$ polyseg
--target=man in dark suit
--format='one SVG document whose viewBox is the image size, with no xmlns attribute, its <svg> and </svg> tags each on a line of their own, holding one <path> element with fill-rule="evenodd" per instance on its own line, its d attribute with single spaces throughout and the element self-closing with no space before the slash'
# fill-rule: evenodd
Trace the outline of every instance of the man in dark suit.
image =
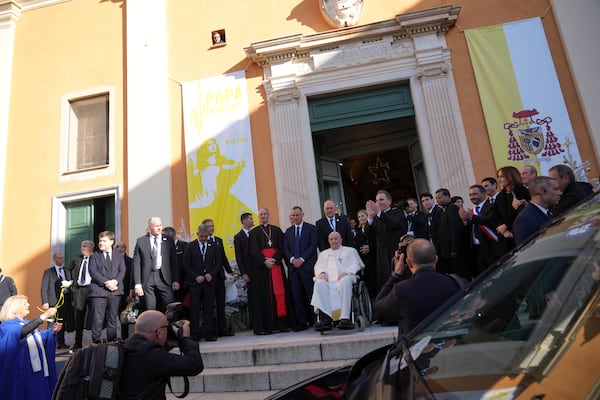
<svg viewBox="0 0 600 400">
<path fill-rule="evenodd" d="M 314 285 L 313 281 L 314 271 L 313 269 L 317 258 L 317 234 L 315 226 L 303 221 L 304 214 L 301 207 L 296 206 L 292 208 L 290 216 L 293 225 L 288 228 L 284 235 L 284 253 L 286 262 L 288 266 L 288 275 L 296 321 L 295 330 L 306 330 L 313 322 L 313 317 L 314 313 L 310 304 L 312 298 Z"/>
<path fill-rule="evenodd" d="M 219 249 L 212 243 L 208 242 L 209 230 L 205 225 L 199 225 L 197 232 L 197 239 L 189 243 L 184 254 L 184 267 L 186 274 L 186 281 L 189 286 L 190 306 L 190 325 L 192 338 L 195 340 L 200 340 L 200 324 L 199 315 L 202 303 L 204 312 L 204 332 L 206 341 L 216 341 L 217 337 L 214 334 L 215 283 L 215 278 L 222 263 Z"/>
<path fill-rule="evenodd" d="M 556 180 L 562 193 L 560 200 L 557 205 L 552 208 L 552 213 L 556 216 L 566 211 L 593 192 L 593 188 L 590 183 L 577 181 L 572 169 L 566 165 L 562 164 L 559 164 L 549 169 L 548 176 Z"/>
<path fill-rule="evenodd" d="M 208 241 L 213 244 L 214 244 L 220 255 L 220 259 L 222 263 L 215 277 L 215 295 L 217 319 L 218 336 L 233 336 L 234 334 L 233 330 L 227 328 L 226 324 L 225 305 L 225 272 L 232 274 L 232 270 L 225 252 L 224 245 L 222 238 L 214 236 L 215 225 L 213 219 L 206 219 L 201 223 L 209 229 L 209 236 Z"/>
<path fill-rule="evenodd" d="M 42 303 L 42 307 L 44 311 L 56 305 L 59 299 L 61 290 L 62 282 L 68 278 L 64 269 L 64 257 L 63 253 L 57 252 L 52 255 L 53 265 L 44 271 L 42 279 L 41 293 Z M 70 295 L 65 289 L 65 302 L 58 310 L 56 318 L 61 319 L 65 322 L 72 319 L 73 310 L 71 305 Z M 66 348 L 64 335 L 65 329 L 61 329 L 57 334 L 57 348 L 60 349 Z M 65 324 L 62 325 L 66 328 Z"/>
<path fill-rule="evenodd" d="M 180 280 L 180 288 L 174 292 L 175 301 L 183 301 L 187 293 L 187 288 L 183 285 L 181 283 L 185 274 L 183 267 L 183 255 L 188 244 L 188 242 L 178 239 L 176 231 L 173 227 L 169 226 L 162 229 L 162 233 L 172 238 L 174 242 L 176 254 L 178 275 Z"/>
<path fill-rule="evenodd" d="M 392 201 L 392 197 L 390 193 L 384 190 L 379 190 L 376 195 L 376 201 L 368 200 L 365 206 L 368 216 L 368 223 L 373 226 L 375 232 L 376 246 L 376 270 L 377 282 L 376 288 L 378 292 L 387 280 L 391 271 L 391 261 L 397 249 L 401 237 L 407 233 L 407 222 L 403 210 L 391 208 Z"/>
<path fill-rule="evenodd" d="M 436 272 L 436 264 L 437 258 L 434 245 L 426 239 L 416 239 L 408 245 L 406 256 L 399 252 L 394 257 L 394 271 L 377 296 L 374 306 L 374 311 L 388 320 L 399 321 L 400 332 L 407 333 L 456 293 L 459 289 L 457 282 L 450 276 Z M 406 264 L 411 271 L 412 277 L 408 278 L 404 271 Z"/>
<path fill-rule="evenodd" d="M 73 301 L 75 325 L 75 341 L 71 349 L 74 351 L 82 348 L 83 333 L 85 325 L 85 318 L 88 305 L 88 294 L 92 279 L 89 269 L 90 263 L 90 257 L 93 253 L 95 245 L 93 241 L 86 240 L 81 243 L 81 254 L 75 257 L 66 267 L 68 279 L 73 281 L 71 288 L 73 296 Z"/>
<path fill-rule="evenodd" d="M 428 219 L 427 215 L 419 211 L 419 205 L 418 201 L 414 198 L 408 198 L 406 201 L 406 205 L 407 233 L 411 234 L 412 233 L 415 238 L 424 238 L 429 239 L 428 228 Z"/>
<path fill-rule="evenodd" d="M 482 272 L 501 257 L 501 248 L 498 244 L 498 235 L 494 228 L 498 225 L 493 219 L 492 203 L 487 199 L 485 188 L 481 185 L 476 184 L 469 187 L 469 197 L 475 208 L 466 210 L 460 208 L 459 213 L 460 217 L 466 225 L 470 239 L 471 249 L 471 264 L 473 276 L 476 276 Z"/>
<path fill-rule="evenodd" d="M 240 215 L 240 220 L 242 227 L 238 233 L 234 237 L 234 247 L 236 262 L 242 278 L 246 284 L 248 301 L 248 308 L 250 325 L 252 322 L 252 314 L 253 287 L 252 280 L 254 276 L 254 261 L 249 249 L 248 240 L 250 230 L 253 228 L 254 224 L 252 213 L 244 213 Z"/>
<path fill-rule="evenodd" d="M 441 187 L 435 194 L 438 211 L 433 215 L 432 224 L 433 241 L 435 246 L 438 257 L 437 267 L 439 272 L 448 273 L 454 273 L 466 278 L 470 278 L 470 272 L 467 263 L 469 244 L 464 225 L 459 215 L 459 207 L 451 203 L 451 198 L 449 190 Z"/>
<path fill-rule="evenodd" d="M 148 222 L 148 234 L 137 239 L 133 259 L 133 281 L 135 294 L 143 298 L 145 309 L 158 309 L 156 299 L 160 299 L 160 310 L 165 311 L 168 304 L 174 301 L 173 291 L 180 289 L 175 246 L 172 238 L 162 234 L 162 222 L 160 217 L 151 217 Z"/>
<path fill-rule="evenodd" d="M 110 341 L 117 339 L 118 313 L 120 298 L 124 295 L 123 282 L 126 270 L 125 261 L 123 255 L 118 252 L 112 250 L 115 236 L 113 231 L 102 231 L 99 235 L 98 247 L 100 251 L 93 253 L 90 257 L 89 271 L 92 279 L 88 295 L 88 299 L 90 307 L 91 321 L 92 340 L 96 343 L 101 341 L 101 332 L 104 321 L 106 320 L 107 326 L 107 340 Z"/>
<path fill-rule="evenodd" d="M 123 255 L 124 257 L 126 268 L 126 272 L 123 280 L 123 284 L 124 296 L 122 296 L 119 308 L 119 315 L 121 315 L 121 312 L 125 310 L 129 302 L 133 299 L 134 295 L 132 284 L 132 278 L 133 258 L 127 255 L 127 245 L 123 242 L 117 242 L 115 245 L 115 250 Z M 121 324 L 121 338 L 125 339 L 129 337 L 129 324 Z"/>
<path fill-rule="evenodd" d="M 337 231 L 342 237 L 343 245 L 352 247 L 354 244 L 354 240 L 348 218 L 343 215 L 338 215 L 336 212 L 336 204 L 333 200 L 329 199 L 324 202 L 324 209 L 325 217 L 318 220 L 315 224 L 317 231 L 317 235 L 318 247 L 321 252 L 329 248 L 328 235 L 333 231 Z"/>
<path fill-rule="evenodd" d="M 532 199 L 522 211 L 518 214 L 513 223 L 513 234 L 516 245 L 519 245 L 536 232 L 544 225 L 551 220 L 553 216 L 550 210 L 558 204 L 562 193 L 556 180 L 549 177 L 542 176 L 534 179 L 529 188 Z"/>
</svg>

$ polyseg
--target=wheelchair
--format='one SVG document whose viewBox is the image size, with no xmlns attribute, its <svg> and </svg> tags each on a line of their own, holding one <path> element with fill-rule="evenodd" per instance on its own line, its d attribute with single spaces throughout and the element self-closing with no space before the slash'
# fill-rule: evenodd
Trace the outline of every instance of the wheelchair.
<svg viewBox="0 0 600 400">
<path fill-rule="evenodd" d="M 359 331 L 363 331 L 373 319 L 373 313 L 371 299 L 365 281 L 359 278 L 353 285 L 352 292 L 352 302 L 351 319 L 358 328 Z"/>
<path fill-rule="evenodd" d="M 358 273 L 357 279 L 352 286 L 352 294 L 350 315 L 350 319 L 354 324 L 355 327 L 360 331 L 364 331 L 365 329 L 373 319 L 373 312 L 371 300 L 366 283 L 362 278 L 362 274 Z M 339 321 L 333 321 L 333 326 L 336 327 Z M 328 330 L 319 331 L 322 335 Z M 317 312 L 316 320 L 319 321 L 319 315 Z"/>
</svg>

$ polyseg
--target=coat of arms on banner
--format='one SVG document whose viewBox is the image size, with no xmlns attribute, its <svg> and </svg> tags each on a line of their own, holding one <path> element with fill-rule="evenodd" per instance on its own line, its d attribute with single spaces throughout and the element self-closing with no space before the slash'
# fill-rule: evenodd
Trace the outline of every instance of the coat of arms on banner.
<svg viewBox="0 0 600 400">
<path fill-rule="evenodd" d="M 512 117 L 516 120 L 512 122 L 506 122 L 503 127 L 508 131 L 509 138 L 507 159 L 510 161 L 523 161 L 530 158 L 536 158 L 547 161 L 552 157 L 565 151 L 552 131 L 550 123 L 552 122 L 551 117 L 537 118 L 533 118 L 540 113 L 535 108 L 530 110 L 522 110 L 517 112 L 513 112 Z"/>
</svg>

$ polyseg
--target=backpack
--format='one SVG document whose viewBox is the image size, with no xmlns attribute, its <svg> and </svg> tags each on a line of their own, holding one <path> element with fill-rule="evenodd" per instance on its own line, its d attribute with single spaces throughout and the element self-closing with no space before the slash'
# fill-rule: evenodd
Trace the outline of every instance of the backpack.
<svg viewBox="0 0 600 400">
<path fill-rule="evenodd" d="M 69 360 L 59 375 L 55 389 L 52 396 L 52 400 L 77 400 L 81 399 L 100 400 L 114 400 L 118 398 L 119 385 L 124 357 L 122 342 L 112 342 L 108 343 L 92 344 L 77 351 Z"/>
</svg>

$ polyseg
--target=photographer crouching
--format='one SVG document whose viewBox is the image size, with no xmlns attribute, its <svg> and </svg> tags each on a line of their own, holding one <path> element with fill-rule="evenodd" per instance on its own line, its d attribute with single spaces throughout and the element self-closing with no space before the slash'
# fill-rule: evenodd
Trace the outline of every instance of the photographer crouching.
<svg viewBox="0 0 600 400">
<path fill-rule="evenodd" d="M 154 310 L 149 310 L 140 314 L 135 322 L 134 333 L 123 345 L 125 352 L 124 362 L 120 386 L 120 399 L 166 399 L 165 388 L 170 376 L 195 376 L 203 371 L 203 363 L 198 343 L 190 338 L 190 329 L 188 320 L 169 321 L 166 315 Z M 177 339 L 181 354 L 170 353 L 167 344 L 168 332 L 169 328 Z"/>
</svg>

